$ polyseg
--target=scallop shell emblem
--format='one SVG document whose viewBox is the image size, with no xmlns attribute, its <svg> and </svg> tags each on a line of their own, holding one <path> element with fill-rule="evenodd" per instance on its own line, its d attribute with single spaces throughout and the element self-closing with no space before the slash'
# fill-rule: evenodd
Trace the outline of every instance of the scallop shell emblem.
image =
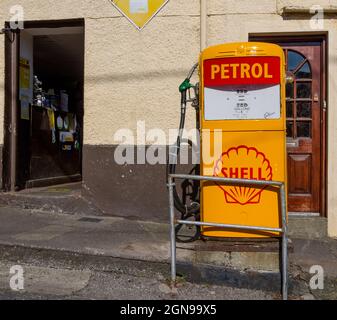
<svg viewBox="0 0 337 320">
<path fill-rule="evenodd" d="M 232 147 L 222 154 L 216 163 L 214 170 L 214 176 L 229 178 L 236 178 L 258 180 L 265 180 L 267 181 L 272 180 L 272 168 L 270 162 L 263 153 L 252 147 L 242 145 L 237 147 Z M 234 203 L 242 205 L 255 204 L 260 202 L 261 195 L 266 187 L 264 188 L 256 188 L 248 186 L 237 186 L 223 185 L 217 184 L 224 191 L 225 201 L 228 203 Z"/>
</svg>

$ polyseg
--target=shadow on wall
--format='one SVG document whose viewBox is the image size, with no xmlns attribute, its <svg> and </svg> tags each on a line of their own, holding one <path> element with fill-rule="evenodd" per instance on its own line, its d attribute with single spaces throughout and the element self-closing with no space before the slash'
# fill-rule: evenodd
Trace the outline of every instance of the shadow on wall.
<svg viewBox="0 0 337 320">
<path fill-rule="evenodd" d="M 166 175 L 167 173 L 166 164 L 158 164 L 154 165 L 146 164 L 118 165 L 114 159 L 114 153 L 117 146 L 95 146 L 85 145 L 83 151 L 83 179 L 84 187 L 83 194 L 86 199 L 90 201 L 108 216 L 119 216 L 143 220 L 148 220 L 162 222 L 168 222 L 169 217 L 168 212 L 168 193 L 166 185 Z M 176 173 L 188 173 L 194 166 L 189 164 L 187 165 L 179 165 Z"/>
<path fill-rule="evenodd" d="M 90 75 L 85 78 L 86 82 L 90 82 L 93 83 L 99 81 L 104 81 L 108 82 L 112 81 L 121 82 L 125 82 L 134 80 L 138 80 L 161 79 L 165 77 L 178 78 L 185 79 L 186 76 L 189 70 L 185 70 L 179 69 L 181 70 L 173 70 L 167 71 L 167 70 L 147 72 L 142 72 L 114 74 L 93 75 L 91 77 Z"/>
</svg>

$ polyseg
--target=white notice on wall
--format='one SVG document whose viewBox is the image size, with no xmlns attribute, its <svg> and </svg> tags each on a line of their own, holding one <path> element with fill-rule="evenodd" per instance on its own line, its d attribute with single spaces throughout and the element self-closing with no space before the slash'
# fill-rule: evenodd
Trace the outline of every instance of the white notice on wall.
<svg viewBox="0 0 337 320">
<path fill-rule="evenodd" d="M 149 8 L 148 4 L 149 0 L 130 0 L 130 12 L 131 14 L 135 14 L 144 13 L 144 14 L 148 13 L 149 9 Z"/>
<path fill-rule="evenodd" d="M 239 120 L 276 119 L 280 119 L 280 85 L 276 85 L 272 86 L 229 86 L 214 88 L 209 88 L 205 87 L 204 92 L 204 100 L 205 120 Z"/>
</svg>

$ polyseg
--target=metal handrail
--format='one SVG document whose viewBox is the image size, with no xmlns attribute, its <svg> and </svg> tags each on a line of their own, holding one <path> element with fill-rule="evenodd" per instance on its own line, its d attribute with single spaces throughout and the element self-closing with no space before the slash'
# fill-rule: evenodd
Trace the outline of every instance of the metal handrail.
<svg viewBox="0 0 337 320">
<path fill-rule="evenodd" d="M 283 300 L 288 300 L 288 251 L 288 232 L 286 208 L 286 204 L 285 183 L 278 181 L 252 180 L 248 179 L 243 179 L 225 178 L 210 176 L 189 175 L 185 174 L 170 174 L 168 177 L 169 201 L 170 221 L 170 241 L 171 263 L 171 280 L 173 284 L 176 282 L 176 236 L 175 225 L 180 224 L 202 226 L 209 226 L 221 228 L 259 231 L 278 232 L 282 234 L 282 266 L 281 270 L 282 278 L 282 296 Z M 245 185 L 268 186 L 275 186 L 279 187 L 280 193 L 280 200 L 282 220 L 282 228 L 274 228 L 258 226 L 235 225 L 231 224 L 222 224 L 210 222 L 189 221 L 183 220 L 175 220 L 174 204 L 173 189 L 175 185 L 174 179 L 183 179 L 218 182 L 229 185 Z"/>
</svg>

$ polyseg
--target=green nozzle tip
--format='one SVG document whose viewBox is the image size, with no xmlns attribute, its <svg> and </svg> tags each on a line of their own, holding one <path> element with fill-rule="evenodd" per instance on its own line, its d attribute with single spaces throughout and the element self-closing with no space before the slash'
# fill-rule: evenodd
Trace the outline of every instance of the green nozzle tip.
<svg viewBox="0 0 337 320">
<path fill-rule="evenodd" d="M 185 79 L 181 85 L 179 87 L 179 91 L 181 92 L 186 91 L 186 90 L 191 88 L 193 86 L 190 84 L 190 80 L 189 79 Z"/>
</svg>

